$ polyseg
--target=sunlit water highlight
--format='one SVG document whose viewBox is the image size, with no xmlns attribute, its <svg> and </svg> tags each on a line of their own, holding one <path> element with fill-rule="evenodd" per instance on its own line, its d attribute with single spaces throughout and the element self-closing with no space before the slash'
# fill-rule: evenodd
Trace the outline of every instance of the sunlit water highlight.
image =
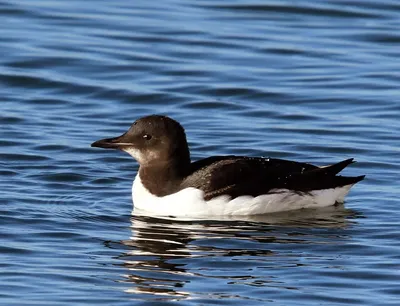
<svg viewBox="0 0 400 306">
<path fill-rule="evenodd" d="M 239 1 L 93 1 L 7 1 L 0 1 L 1 30 L 0 117 L 0 219 L 0 267 L 0 305 L 146 305 L 168 305 L 179 299 L 187 305 L 264 305 L 400 305 L 399 183 L 400 179 L 400 90 L 400 4 L 396 1 Z M 354 175 L 366 174 L 367 178 L 352 190 L 344 206 L 235 220 L 186 220 L 153 218 L 131 213 L 131 184 L 138 166 L 127 154 L 90 149 L 90 143 L 103 137 L 120 135 L 137 117 L 161 112 L 176 119 L 185 126 L 194 160 L 208 156 L 228 154 L 276 157 L 325 164 L 354 156 L 358 162 L 344 173 Z"/>
</svg>

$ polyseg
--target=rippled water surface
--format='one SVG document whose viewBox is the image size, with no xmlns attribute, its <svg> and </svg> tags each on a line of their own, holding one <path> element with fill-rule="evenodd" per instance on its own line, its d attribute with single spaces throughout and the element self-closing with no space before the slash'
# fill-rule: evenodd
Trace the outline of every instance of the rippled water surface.
<svg viewBox="0 0 400 306">
<path fill-rule="evenodd" d="M 1 31 L 0 84 L 0 237 L 0 305 L 168 305 L 179 300 L 188 305 L 400 305 L 400 174 L 400 2 L 391 0 L 317 1 L 182 1 L 100 1 L 2 0 L 0 4 Z M 344 206 L 232 220 L 184 220 L 132 215 L 131 183 L 139 166 L 124 153 L 91 148 L 90 143 L 97 139 L 119 135 L 138 117 L 154 113 L 170 115 L 185 126 L 194 160 L 211 155 L 228 154 L 277 157 L 324 164 L 354 157 L 359 161 L 344 172 L 353 175 L 367 174 L 367 178 L 353 188 Z"/>
</svg>

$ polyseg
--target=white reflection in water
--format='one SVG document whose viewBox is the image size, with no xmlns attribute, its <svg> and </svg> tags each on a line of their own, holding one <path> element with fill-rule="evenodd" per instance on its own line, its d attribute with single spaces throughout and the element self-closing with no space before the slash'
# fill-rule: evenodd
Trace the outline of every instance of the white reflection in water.
<svg viewBox="0 0 400 306">
<path fill-rule="evenodd" d="M 219 220 L 185 220 L 173 218 L 155 218 L 137 214 L 132 217 L 132 238 L 122 242 L 127 249 L 120 257 L 127 271 L 123 281 L 133 284 L 126 292 L 138 294 L 148 294 L 157 299 L 183 299 L 194 295 L 198 297 L 218 297 L 218 289 L 203 284 L 211 283 L 216 279 L 230 285 L 265 287 L 295 288 L 292 284 L 287 284 L 283 275 L 276 275 L 281 267 L 302 267 L 311 265 L 325 256 L 317 253 L 308 256 L 321 245 L 332 248 L 351 239 L 346 233 L 346 229 L 355 222 L 356 212 L 341 206 L 315 210 L 306 210 L 259 216 L 244 217 L 240 220 L 224 218 Z M 184 290 L 189 285 L 190 289 Z"/>
</svg>

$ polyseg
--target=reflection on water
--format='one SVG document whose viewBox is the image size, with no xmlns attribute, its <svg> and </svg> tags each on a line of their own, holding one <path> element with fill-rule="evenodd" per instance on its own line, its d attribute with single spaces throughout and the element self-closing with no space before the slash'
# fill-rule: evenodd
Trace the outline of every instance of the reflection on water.
<svg viewBox="0 0 400 306">
<path fill-rule="evenodd" d="M 339 206 L 316 210 L 306 210 L 269 215 L 245 217 L 241 220 L 183 220 L 172 218 L 156 218 L 139 215 L 132 216 L 132 238 L 122 242 L 125 250 L 119 257 L 126 269 L 125 282 L 133 284 L 126 291 L 130 293 L 150 294 L 155 298 L 166 295 L 170 298 L 184 298 L 193 295 L 193 282 L 197 289 L 202 281 L 206 283 L 199 287 L 207 286 L 211 279 L 217 279 L 231 285 L 244 286 L 294 288 L 276 276 L 277 269 L 283 267 L 296 269 L 301 266 L 312 265 L 312 261 L 323 260 L 323 254 L 315 254 L 310 258 L 305 254 L 322 244 L 326 248 L 333 248 L 339 244 L 344 245 L 351 237 L 346 236 L 345 229 L 354 224 L 353 218 L 359 217 L 358 212 Z M 218 288 L 210 288 L 210 295 L 218 294 Z M 295 253 L 290 249 L 295 243 L 296 247 Z M 198 295 L 205 294 L 200 289 Z M 304 251 L 299 245 L 305 245 Z M 334 269 L 340 269 L 339 265 Z M 189 291 L 184 289 L 190 287 Z"/>
<path fill-rule="evenodd" d="M 212 1 L 99 1 L 1 0 L 0 79 L 0 174 L 0 267 L 0 305 L 125 305 L 138 298 L 141 306 L 156 299 L 185 299 L 184 305 L 264 305 L 269 301 L 282 305 L 399 305 L 400 228 L 399 177 L 400 110 L 399 95 L 400 67 L 399 0 L 320 1 L 262 1 L 258 0 Z M 138 167 L 128 155 L 91 149 L 90 142 L 123 131 L 136 119 L 154 113 L 169 115 L 184 124 L 194 160 L 214 155 L 243 155 L 285 158 L 322 165 L 352 157 L 358 161 L 345 175 L 367 175 L 367 179 L 353 188 L 345 205 L 357 211 L 336 207 L 330 210 L 304 211 L 239 220 L 193 220 L 159 219 L 136 215 L 131 218 L 131 184 Z"/>
</svg>

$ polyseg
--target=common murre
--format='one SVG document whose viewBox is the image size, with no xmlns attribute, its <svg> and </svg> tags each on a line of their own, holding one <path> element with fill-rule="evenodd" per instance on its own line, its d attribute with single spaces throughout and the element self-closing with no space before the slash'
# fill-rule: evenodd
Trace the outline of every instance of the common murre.
<svg viewBox="0 0 400 306">
<path fill-rule="evenodd" d="M 189 149 L 183 127 L 176 121 L 168 117 L 159 115 L 150 115 L 137 120 L 131 126 L 128 131 L 119 137 L 104 139 L 92 143 L 91 147 L 118 149 L 128 153 L 137 160 L 140 166 L 132 187 L 132 196 L 135 209 L 139 209 L 155 215 L 183 216 L 240 215 L 253 215 L 307 208 L 323 207 L 342 202 L 352 186 L 366 176 L 348 177 L 336 175 L 354 160 L 348 159 L 329 166 L 319 167 L 306 163 L 270 158 L 235 156 L 214 156 L 191 162 Z"/>
</svg>

